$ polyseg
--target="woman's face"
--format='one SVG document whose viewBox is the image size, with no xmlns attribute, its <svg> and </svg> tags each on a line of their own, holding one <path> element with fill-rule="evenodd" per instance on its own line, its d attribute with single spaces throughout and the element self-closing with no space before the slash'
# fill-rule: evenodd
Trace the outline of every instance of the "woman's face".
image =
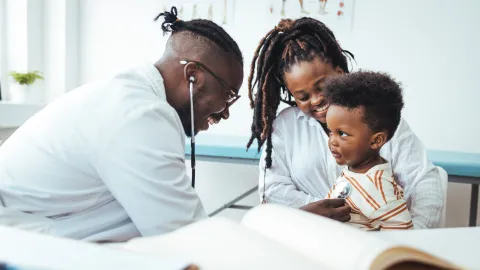
<svg viewBox="0 0 480 270">
<path fill-rule="evenodd" d="M 329 76 L 343 74 L 343 70 L 339 67 L 334 68 L 331 64 L 327 63 L 317 57 L 308 62 L 300 62 L 291 66 L 289 71 L 284 73 L 284 80 L 287 88 L 293 96 L 298 107 L 306 114 L 325 124 L 326 122 L 326 116 L 329 105 L 323 95 L 322 87 L 323 87 L 325 79 Z"/>
</svg>

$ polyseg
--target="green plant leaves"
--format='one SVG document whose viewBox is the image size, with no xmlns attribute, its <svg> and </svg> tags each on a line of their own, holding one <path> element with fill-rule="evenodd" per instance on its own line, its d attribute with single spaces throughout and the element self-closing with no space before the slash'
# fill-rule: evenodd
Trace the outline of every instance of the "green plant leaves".
<svg viewBox="0 0 480 270">
<path fill-rule="evenodd" d="M 34 71 L 26 73 L 21 73 L 14 71 L 13 71 L 8 74 L 15 80 L 15 81 L 21 85 L 31 85 L 37 80 L 43 80 L 44 78 L 40 72 L 38 71 Z"/>
</svg>

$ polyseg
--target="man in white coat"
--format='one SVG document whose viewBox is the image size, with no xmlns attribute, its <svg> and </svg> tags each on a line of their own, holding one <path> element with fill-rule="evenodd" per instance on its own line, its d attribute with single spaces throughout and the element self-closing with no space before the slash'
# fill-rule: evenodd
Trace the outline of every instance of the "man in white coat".
<svg viewBox="0 0 480 270">
<path fill-rule="evenodd" d="M 132 238 L 166 233 L 205 217 L 206 213 L 187 175 L 184 161 L 185 135 L 191 136 L 190 105 L 190 87 L 192 83 L 195 133 L 207 129 L 210 125 L 229 117 L 229 106 L 238 99 L 238 92 L 243 80 L 243 59 L 237 44 L 221 27 L 210 21 L 204 20 L 181 21 L 176 16 L 176 9 L 172 8 L 171 12 L 161 13 L 157 19 L 163 16 L 162 31 L 171 33 L 163 55 L 156 63 L 127 70 L 108 80 L 82 86 L 67 93 L 48 105 L 19 128 L 0 148 L 0 224 L 65 237 L 90 241 L 124 241 Z"/>
</svg>

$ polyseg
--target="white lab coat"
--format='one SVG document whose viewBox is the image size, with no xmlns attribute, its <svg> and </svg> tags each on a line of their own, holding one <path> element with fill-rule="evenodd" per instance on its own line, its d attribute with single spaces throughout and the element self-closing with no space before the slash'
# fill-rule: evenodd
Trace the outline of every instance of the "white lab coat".
<svg viewBox="0 0 480 270">
<path fill-rule="evenodd" d="M 306 115 L 298 107 L 291 107 L 282 111 L 277 117 L 273 125 L 272 143 L 273 147 L 272 158 L 272 168 L 267 170 L 265 181 L 265 193 L 267 202 L 281 204 L 296 207 L 301 207 L 309 203 L 325 198 L 342 171 L 342 167 L 337 165 L 328 147 L 328 136 L 316 120 Z M 437 227 L 441 218 L 443 206 L 445 199 L 439 172 L 437 168 L 428 160 L 424 146 L 411 130 L 406 121 L 402 119 L 393 138 L 382 147 L 380 153 L 383 158 L 390 162 L 397 182 L 405 190 L 405 199 L 416 229 Z M 259 193 L 262 197 L 264 186 L 265 150 L 260 161 Z"/>
<path fill-rule="evenodd" d="M 80 87 L 60 97 L 30 119 L 13 134 L 0 148 L 0 224 L 8 225 L 65 237 L 94 241 L 123 241 L 135 237 L 167 233 L 207 216 L 187 174 L 184 159 L 185 134 L 176 111 L 167 103 L 163 80 L 159 71 L 150 64 L 123 72 L 108 80 Z"/>
</svg>

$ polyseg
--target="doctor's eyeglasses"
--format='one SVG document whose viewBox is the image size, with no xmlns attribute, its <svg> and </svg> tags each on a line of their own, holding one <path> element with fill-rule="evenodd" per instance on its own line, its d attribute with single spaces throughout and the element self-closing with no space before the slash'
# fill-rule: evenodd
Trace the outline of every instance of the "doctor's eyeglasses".
<svg viewBox="0 0 480 270">
<path fill-rule="evenodd" d="M 228 95 L 227 104 L 227 108 L 233 105 L 241 96 L 237 94 L 233 87 L 228 86 L 228 84 L 221 78 L 217 75 L 209 68 L 203 64 L 197 61 L 191 60 L 182 60 L 181 59 L 180 64 L 185 65 L 189 63 L 195 63 L 198 67 L 203 69 L 215 78 L 226 90 Z"/>
</svg>

